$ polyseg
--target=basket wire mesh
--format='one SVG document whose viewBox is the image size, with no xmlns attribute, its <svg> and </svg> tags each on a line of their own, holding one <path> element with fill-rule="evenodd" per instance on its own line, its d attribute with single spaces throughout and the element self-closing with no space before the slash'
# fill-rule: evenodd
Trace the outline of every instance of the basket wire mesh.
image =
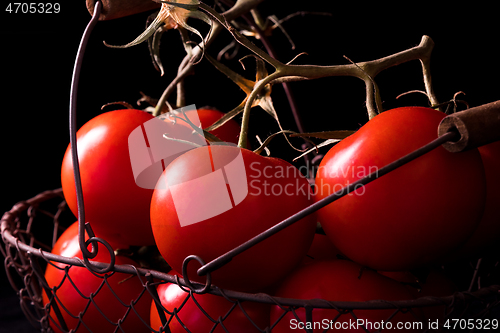
<svg viewBox="0 0 500 333">
<path fill-rule="evenodd" d="M 389 313 L 385 321 L 389 322 L 399 313 L 410 313 L 417 321 L 425 322 L 418 310 L 420 308 L 441 306 L 440 310 L 442 314 L 441 326 L 448 319 L 496 319 L 500 314 L 500 286 L 493 284 L 486 287 L 476 286 L 473 291 L 458 292 L 447 297 L 422 297 L 415 300 L 402 301 L 334 302 L 318 299 L 313 300 L 285 299 L 262 293 L 258 294 L 250 294 L 222 289 L 212 286 L 208 292 L 228 303 L 227 311 L 215 317 L 207 313 L 200 304 L 199 297 L 203 296 L 192 290 L 199 290 L 204 286 L 195 282 L 188 283 L 194 289 L 189 289 L 182 278 L 157 271 L 144 269 L 128 265 L 115 265 L 113 270 L 105 274 L 92 273 L 101 280 L 91 297 L 80 295 L 87 300 L 88 306 L 79 313 L 70 315 L 77 321 L 75 329 L 89 327 L 88 319 L 84 315 L 91 305 L 96 306 L 95 297 L 105 289 L 109 289 L 115 298 L 120 299 L 112 290 L 108 281 L 116 274 L 125 273 L 129 279 L 137 279 L 141 286 L 136 296 L 127 302 L 119 301 L 124 309 L 123 316 L 114 320 L 107 318 L 112 331 L 127 332 L 126 327 L 122 325 L 131 317 L 135 316 L 142 321 L 145 331 L 158 332 L 158 328 L 150 327 L 149 318 L 140 318 L 136 305 L 142 298 L 154 299 L 161 320 L 168 325 L 161 331 L 168 332 L 168 327 L 174 323 L 184 324 L 181 316 L 184 306 L 190 301 L 208 318 L 213 329 L 217 328 L 226 330 L 225 324 L 234 312 L 239 312 L 256 331 L 269 332 L 290 311 L 298 321 L 301 317 L 296 312 L 305 310 L 307 318 L 312 318 L 313 310 L 327 308 L 336 311 L 335 321 L 345 314 L 354 320 L 359 319 L 355 311 L 368 310 L 379 311 L 383 309 Z M 48 252 L 59 235 L 71 221 L 72 217 L 63 198 L 61 189 L 44 192 L 33 198 L 19 203 L 3 216 L 1 226 L 3 245 L 0 249 L 5 258 L 4 262 L 9 282 L 19 296 L 22 309 L 29 321 L 43 331 L 50 331 L 50 327 L 67 331 L 61 314 L 68 311 L 59 300 L 58 293 L 59 286 L 49 287 L 44 276 L 44 271 L 48 265 L 63 263 L 62 268 L 69 280 L 71 271 L 77 269 L 85 269 L 82 259 L 68 258 L 54 255 Z M 258 303 L 278 306 L 285 311 L 279 320 L 264 327 L 258 325 L 245 309 L 249 303 Z M 155 289 L 161 283 L 179 284 L 185 291 L 185 296 L 181 306 L 175 310 L 162 307 Z M 498 280 L 498 262 L 489 258 L 478 259 L 477 263 L 484 265 L 482 273 L 479 265 L 468 271 L 472 277 L 472 283 L 476 284 L 482 279 L 484 284 Z M 44 292 L 50 300 L 47 304 L 42 303 Z M 97 266 L 105 267 L 103 263 Z M 101 312 L 106 309 L 97 309 Z M 188 332 L 189 327 L 184 326 Z"/>
</svg>

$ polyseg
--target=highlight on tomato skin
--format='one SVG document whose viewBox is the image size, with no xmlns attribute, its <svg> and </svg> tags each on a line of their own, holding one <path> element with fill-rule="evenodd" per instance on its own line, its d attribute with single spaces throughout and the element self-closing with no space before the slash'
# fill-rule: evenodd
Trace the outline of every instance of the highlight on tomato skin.
<svg viewBox="0 0 500 333">
<path fill-rule="evenodd" d="M 223 326 L 219 323 L 213 332 L 218 333 L 226 332 L 257 333 L 269 326 L 270 305 L 262 303 L 248 302 L 242 302 L 239 304 L 235 304 L 224 297 L 210 294 L 190 294 L 182 290 L 178 285 L 170 283 L 158 284 L 157 292 L 162 305 L 165 309 L 171 313 L 176 309 L 182 309 L 177 313 L 178 318 L 172 318 L 169 324 L 169 328 L 172 333 L 183 332 L 187 332 L 181 325 L 185 325 L 191 332 L 196 333 L 210 332 L 219 318 L 223 318 Z M 151 303 L 150 318 L 150 324 L 153 329 L 158 330 L 162 325 L 156 304 L 153 299 Z M 171 314 L 165 313 L 167 321 L 171 318 Z M 174 275 L 179 275 L 172 270 L 169 274 Z M 230 310 L 231 312 L 227 317 Z"/>
<path fill-rule="evenodd" d="M 438 261 L 465 243 L 476 228 L 483 214 L 486 191 L 485 176 L 480 154 L 477 149 L 461 153 L 450 153 L 441 146 L 434 150 L 374 181 L 318 211 L 318 219 L 333 244 L 347 257 L 363 265 L 379 270 L 408 270 Z M 354 134 L 343 140 L 328 151 L 319 166 L 315 184 L 315 199 L 319 200 L 327 196 L 335 189 L 341 188 L 436 139 L 438 126 L 445 114 L 433 109 L 418 107 L 405 107 L 386 111 L 376 116 Z"/>
<path fill-rule="evenodd" d="M 159 251 L 174 270 L 181 271 L 184 259 L 189 255 L 195 254 L 208 262 L 231 250 L 304 208 L 312 202 L 309 183 L 294 166 L 280 159 L 264 157 L 242 148 L 218 145 L 194 149 L 180 156 L 165 169 L 153 194 L 151 205 L 151 224 Z M 222 288 L 249 291 L 258 291 L 280 280 L 294 268 L 304 257 L 313 239 L 316 226 L 316 216 L 312 214 L 290 226 L 235 257 L 227 264 L 212 273 L 212 283 Z M 196 271 L 201 266 L 194 261 L 188 265 L 189 278 L 204 283 L 204 277 L 198 277 Z M 282 172 L 282 177 L 276 177 L 276 172 Z"/>
<path fill-rule="evenodd" d="M 204 138 L 194 134 L 191 128 L 178 124 L 161 121 L 145 111 L 130 109 L 123 109 L 103 113 L 86 122 L 77 132 L 77 145 L 86 220 L 90 222 L 96 236 L 119 244 L 124 248 L 133 245 L 137 246 L 154 245 L 154 240 L 150 225 L 149 210 L 154 186 L 161 172 L 162 165 L 166 165 L 178 154 L 193 148 L 191 144 L 168 141 L 162 135 L 167 132 L 172 137 L 204 143 Z M 71 148 L 68 144 L 62 163 L 61 172 L 61 180 L 64 196 L 72 212 L 77 216 L 78 212 Z M 175 156 L 162 156 L 169 153 Z"/>
<path fill-rule="evenodd" d="M 150 225 L 149 208 L 154 187 L 160 174 L 151 170 L 166 166 L 175 156 L 157 156 L 168 149 L 178 155 L 184 151 L 193 149 L 193 145 L 176 141 L 169 141 L 162 135 L 168 133 L 169 137 L 188 141 L 198 144 L 206 145 L 204 137 L 193 133 L 193 128 L 185 121 L 161 121 L 144 111 L 132 109 L 123 109 L 103 113 L 86 122 L 77 132 L 77 143 L 86 220 L 91 222 L 92 227 L 97 236 L 120 244 L 125 248 L 131 245 L 154 245 L 154 240 Z M 61 180 L 64 196 L 72 212 L 77 216 L 78 212 L 70 144 L 68 145 L 61 165 Z M 183 115 L 201 127 L 210 126 L 225 114 L 217 110 L 204 108 L 189 110 Z M 236 121 L 230 120 L 212 132 L 220 139 L 235 143 L 238 141 L 240 127 Z M 152 165 L 145 169 L 148 157 L 161 160 L 163 165 Z M 150 148 L 150 155 L 143 149 Z M 155 144 L 154 149 L 149 146 Z"/>
<path fill-rule="evenodd" d="M 135 129 L 153 118 L 149 113 L 139 110 L 125 109 L 106 112 L 95 117 L 83 125 L 77 132 L 77 144 L 86 220 L 90 222 L 94 232 L 97 236 L 112 242 L 118 242 L 125 247 L 132 245 L 153 245 L 154 241 L 149 225 L 149 206 L 153 190 L 137 186 L 132 172 L 128 146 L 128 136 Z M 63 159 L 61 170 L 61 180 L 64 196 L 72 212 L 77 216 L 78 212 L 72 158 L 69 144 Z"/>
<path fill-rule="evenodd" d="M 69 330 L 77 328 L 76 332 L 88 332 L 87 327 L 93 332 L 102 333 L 113 331 L 116 327 L 103 316 L 101 312 L 110 320 L 116 324 L 121 319 L 129 312 L 121 325 L 125 331 L 140 332 L 150 332 L 147 326 L 142 322 L 141 318 L 148 318 L 150 309 L 151 296 L 148 292 L 143 293 L 144 288 L 141 282 L 137 277 L 122 273 L 107 274 L 105 281 L 103 276 L 97 276 L 85 267 L 72 266 L 66 271 L 66 264 L 58 262 L 51 262 L 47 267 L 44 275 L 49 287 L 55 289 L 55 296 L 42 293 L 44 306 L 48 306 L 49 302 L 56 303 Z M 75 222 L 59 237 L 54 246 L 51 253 L 69 258 L 83 258 L 78 239 L 78 222 Z M 47 313 L 51 316 L 50 325 L 55 332 L 60 332 L 60 325 L 52 304 Z M 109 254 L 104 246 L 100 246 L 98 255 L 92 260 L 105 263 L 109 262 Z M 116 256 L 116 265 L 132 265 L 137 266 L 136 262 L 126 257 Z M 135 311 L 128 308 L 122 304 L 130 305 L 133 301 Z M 78 317 L 82 313 L 83 315 L 80 323 Z M 116 248 L 116 244 L 110 243 L 111 247 Z M 92 294 L 93 301 L 89 301 Z"/>
</svg>

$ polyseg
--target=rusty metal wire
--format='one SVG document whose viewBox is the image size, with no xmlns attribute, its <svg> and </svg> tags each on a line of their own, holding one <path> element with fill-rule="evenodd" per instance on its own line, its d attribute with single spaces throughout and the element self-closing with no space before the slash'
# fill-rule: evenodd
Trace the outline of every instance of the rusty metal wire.
<svg viewBox="0 0 500 333">
<path fill-rule="evenodd" d="M 264 293 L 252 294 L 220 289 L 213 285 L 205 289 L 207 293 L 223 299 L 228 305 L 225 313 L 220 313 L 218 317 L 208 314 L 198 300 L 205 295 L 196 293 L 207 286 L 194 282 L 186 282 L 182 278 L 157 271 L 145 269 L 129 265 L 115 265 L 114 270 L 105 274 L 95 274 L 101 281 L 91 297 L 81 294 L 88 304 L 81 314 L 70 314 L 75 319 L 77 327 L 89 327 L 89 319 L 84 316 L 89 307 L 97 305 L 94 298 L 108 288 L 116 299 L 108 280 L 116 274 L 123 273 L 133 279 L 137 279 L 142 286 L 136 297 L 130 302 L 121 301 L 124 311 L 123 317 L 115 320 L 108 318 L 111 327 L 117 332 L 128 332 L 122 324 L 130 317 L 137 316 L 136 304 L 143 298 L 154 299 L 164 324 L 163 332 L 168 332 L 167 327 L 182 322 L 184 306 L 189 303 L 199 308 L 201 314 L 209 318 L 213 329 L 219 327 L 222 331 L 229 319 L 242 313 L 248 321 L 248 325 L 255 325 L 257 331 L 270 332 L 289 311 L 299 320 L 298 311 L 306 311 L 306 317 L 312 318 L 312 313 L 321 309 L 331 309 L 336 312 L 335 320 L 344 320 L 348 318 L 359 318 L 356 314 L 359 310 L 387 311 L 387 321 L 391 321 L 399 313 L 409 313 L 418 321 L 425 322 L 417 309 L 434 306 L 442 306 L 443 318 L 497 318 L 500 314 L 500 285 L 493 285 L 471 292 L 461 292 L 445 297 L 423 297 L 415 300 L 397 301 L 376 300 L 364 302 L 341 302 L 318 299 L 308 300 L 279 298 Z M 58 269 L 65 271 L 67 279 L 63 283 L 70 283 L 71 273 L 77 269 L 85 269 L 83 261 L 77 258 L 68 258 L 55 255 L 48 252 L 59 235 L 74 219 L 68 211 L 62 196 L 62 190 L 45 191 L 31 199 L 20 202 L 3 215 L 1 222 L 2 245 L 0 251 L 5 258 L 4 262 L 9 282 L 18 295 L 23 312 L 31 323 L 43 331 L 50 331 L 50 327 L 56 327 L 62 331 L 67 331 L 61 315 L 67 311 L 66 305 L 60 303 L 59 286 L 49 286 L 44 276 L 44 267 L 58 265 Z M 245 309 L 251 302 L 278 306 L 285 311 L 282 317 L 265 327 L 259 327 Z M 185 299 L 178 309 L 167 309 L 162 306 L 156 293 L 156 287 L 161 283 L 170 283 L 177 284 L 185 290 Z M 149 327 L 149 318 L 141 318 L 145 331 L 158 332 L 158 328 Z M 105 267 L 107 263 L 95 263 L 96 267 Z M 43 292 L 50 301 L 44 305 Z"/>
</svg>

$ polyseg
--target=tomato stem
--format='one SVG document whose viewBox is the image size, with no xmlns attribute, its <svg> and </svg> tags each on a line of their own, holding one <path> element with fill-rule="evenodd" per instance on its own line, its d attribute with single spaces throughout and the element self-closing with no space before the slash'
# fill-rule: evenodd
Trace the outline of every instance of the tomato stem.
<svg viewBox="0 0 500 333">
<path fill-rule="evenodd" d="M 243 116 L 241 125 L 241 129 L 238 144 L 239 148 L 246 148 L 248 136 L 248 132 L 250 119 L 250 112 L 254 102 L 258 96 L 265 87 L 268 84 L 274 79 L 276 72 L 261 80 L 256 82 L 254 88 L 248 96 L 243 112 Z"/>
<path fill-rule="evenodd" d="M 266 54 L 262 55 L 263 51 L 257 47 L 240 34 L 233 28 L 225 27 L 230 31 L 237 42 L 244 46 L 276 69 L 275 73 L 271 74 L 274 78 L 265 83 L 271 84 L 314 79 L 333 76 L 351 76 L 356 77 L 364 81 L 366 86 L 366 102 L 369 120 L 377 114 L 377 110 L 382 111 L 380 94 L 377 86 L 374 80 L 377 74 L 386 69 L 407 62 L 414 60 L 420 60 L 422 64 L 424 81 L 426 92 L 430 97 L 432 103 L 437 105 L 437 99 L 433 91 L 430 73 L 430 55 L 433 49 L 434 43 L 430 37 L 424 35 L 419 45 L 403 51 L 375 60 L 358 63 L 353 63 L 345 65 L 329 65 L 325 66 L 313 65 L 294 65 L 289 63 L 284 64 Z M 248 120 L 244 117 L 244 121 Z"/>
<path fill-rule="evenodd" d="M 239 16 L 243 15 L 246 11 L 255 7 L 260 1 L 256 0 L 240 1 L 222 15 L 210 7 L 200 2 L 199 8 L 205 12 L 214 22 L 213 32 L 205 43 L 207 47 L 223 27 L 230 32 L 236 42 L 247 48 L 255 55 L 275 68 L 275 72 L 256 82 L 245 103 L 238 147 L 246 148 L 250 116 L 250 111 L 263 88 L 267 85 L 320 78 L 334 76 L 351 76 L 356 77 L 364 81 L 366 88 L 366 103 L 369 120 L 382 111 L 382 102 L 377 84 L 374 80 L 377 74 L 390 67 L 414 60 L 421 60 L 425 89 L 433 106 L 439 104 L 433 90 L 430 72 L 430 57 L 434 44 L 431 38 L 424 35 L 419 45 L 403 51 L 378 59 L 370 61 L 340 65 L 329 65 L 325 66 L 313 65 L 294 65 L 289 62 L 285 64 L 279 61 L 255 45 L 229 23 L 233 13 L 237 7 L 241 5 Z M 186 57 L 180 67 L 177 77 L 172 81 L 163 94 L 157 107 L 154 115 L 158 115 L 161 111 L 161 106 L 168 96 L 173 90 L 191 70 L 193 63 L 185 60 L 196 58 L 202 50 L 198 46 L 193 49 L 193 57 Z"/>
<path fill-rule="evenodd" d="M 430 52 L 431 54 L 430 50 L 424 57 L 420 58 L 420 60 L 422 67 L 423 78 L 425 87 L 425 90 L 431 104 L 432 105 L 438 105 L 440 104 L 435 94 L 432 83 L 432 79 L 430 71 Z M 442 111 L 442 107 L 441 106 L 437 108 Z"/>
</svg>

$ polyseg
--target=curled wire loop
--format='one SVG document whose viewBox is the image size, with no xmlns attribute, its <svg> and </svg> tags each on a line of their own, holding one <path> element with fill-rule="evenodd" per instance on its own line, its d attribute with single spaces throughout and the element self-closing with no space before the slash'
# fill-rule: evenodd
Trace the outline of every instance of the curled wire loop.
<svg viewBox="0 0 500 333">
<path fill-rule="evenodd" d="M 203 294 L 208 292 L 210 290 L 211 286 L 211 275 L 209 272 L 206 276 L 206 280 L 205 285 L 201 288 L 197 288 L 193 285 L 189 279 L 187 267 L 190 261 L 195 260 L 202 265 L 202 266 L 206 264 L 204 260 L 200 257 L 195 255 L 190 255 L 184 259 L 182 266 L 182 274 L 184 278 L 184 282 L 187 288 L 188 288 L 195 293 L 199 294 Z M 179 282 L 178 278 L 177 277 L 177 282 Z"/>
<path fill-rule="evenodd" d="M 110 244 L 103 239 L 96 237 L 92 237 L 85 242 L 85 246 L 91 245 L 96 248 L 97 248 L 96 244 L 99 243 L 103 245 L 107 250 L 110 255 L 110 262 L 104 267 L 99 267 L 92 263 L 87 256 L 83 255 L 83 261 L 86 268 L 98 274 L 104 274 L 112 271 L 115 264 L 116 258 L 114 251 Z M 97 255 L 97 249 L 96 251 Z"/>
</svg>

